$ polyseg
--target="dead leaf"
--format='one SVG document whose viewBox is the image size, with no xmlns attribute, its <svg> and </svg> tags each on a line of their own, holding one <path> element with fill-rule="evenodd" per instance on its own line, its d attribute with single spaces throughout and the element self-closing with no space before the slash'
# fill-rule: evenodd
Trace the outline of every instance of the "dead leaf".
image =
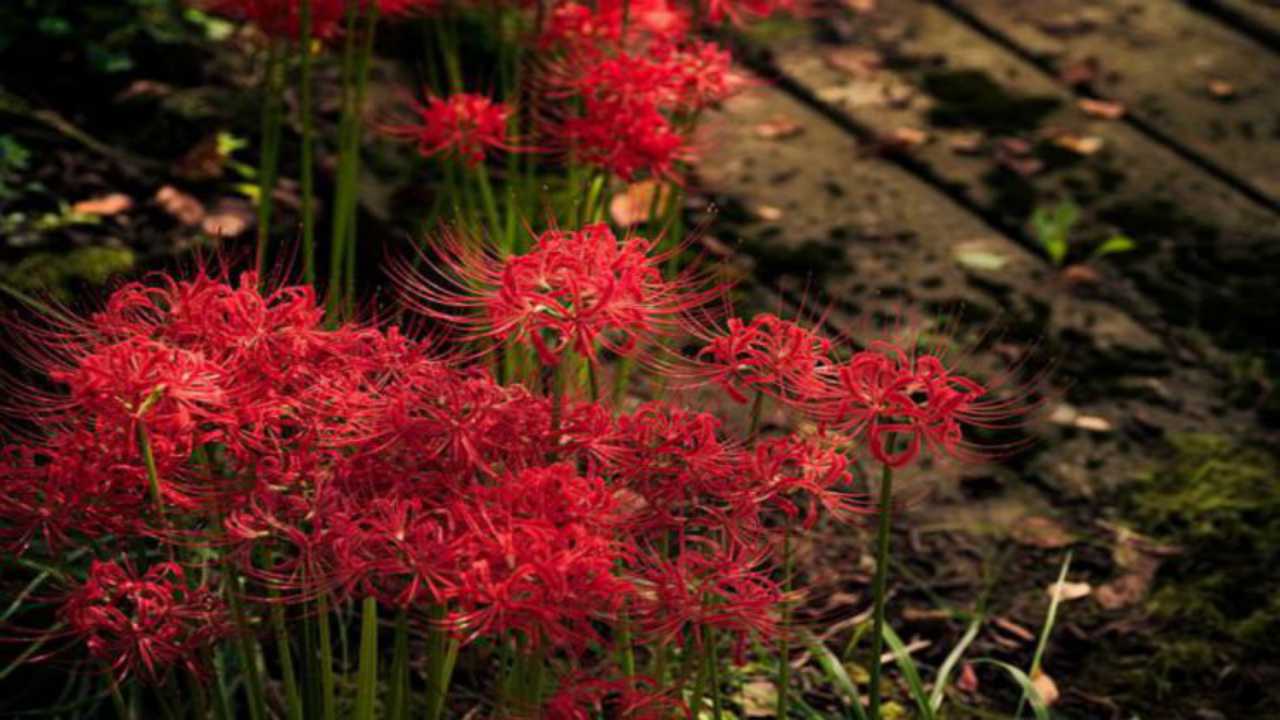
<svg viewBox="0 0 1280 720">
<path fill-rule="evenodd" d="M 114 193 L 78 202 L 72 206 L 72 212 L 83 215 L 110 216 L 125 212 L 134 206 L 132 198 L 122 193 Z"/>
<path fill-rule="evenodd" d="M 863 78 L 874 74 L 883 68 L 883 57 L 878 51 L 862 48 L 841 48 L 824 54 L 823 59 L 831 67 L 847 75 L 857 78 Z"/>
<path fill-rule="evenodd" d="M 1092 586 L 1086 582 L 1063 582 L 1060 587 L 1057 582 L 1045 588 L 1051 599 L 1056 595 L 1059 602 L 1074 600 L 1089 596 L 1092 592 Z"/>
<path fill-rule="evenodd" d="M 1133 605 L 1145 598 L 1149 589 L 1152 578 L 1140 573 L 1129 573 L 1117 579 L 1100 586 L 1093 594 L 1099 605 L 1108 610 L 1113 610 Z"/>
<path fill-rule="evenodd" d="M 955 687 L 962 692 L 969 694 L 977 693 L 979 687 L 978 677 L 971 663 L 966 662 L 962 665 L 960 674 L 955 683 Z"/>
<path fill-rule="evenodd" d="M 775 717 L 777 710 L 777 690 L 773 682 L 765 680 L 753 680 L 743 684 L 740 696 L 740 703 L 745 717 Z"/>
<path fill-rule="evenodd" d="M 1125 105 L 1119 102 L 1089 98 L 1081 98 L 1077 103 L 1078 107 L 1085 113 L 1093 117 L 1110 120 L 1116 120 L 1124 116 L 1127 110 Z"/>
<path fill-rule="evenodd" d="M 901 615 L 903 619 L 909 622 L 931 622 L 946 621 L 952 619 L 952 614 L 945 610 L 934 608 L 925 608 L 907 607 L 902 610 Z"/>
<path fill-rule="evenodd" d="M 1112 424 L 1107 419 L 1097 416 L 1083 414 L 1075 407 L 1067 403 L 1058 403 L 1046 418 L 1052 423 L 1086 430 L 1094 432 L 1110 432 L 1113 428 Z"/>
<path fill-rule="evenodd" d="M 1065 83 L 1073 86 L 1090 84 L 1096 77 L 1100 69 L 1100 64 L 1096 58 L 1090 57 L 1078 62 L 1071 63 L 1062 68 L 1059 73 L 1059 78 Z"/>
<path fill-rule="evenodd" d="M 992 619 L 993 624 L 1002 629 L 1014 635 L 1025 642 L 1032 642 L 1037 638 L 1032 631 L 1005 618 L 997 616 Z"/>
<path fill-rule="evenodd" d="M 1097 271 L 1088 265 L 1080 264 L 1072 264 L 1063 269 L 1061 273 L 1061 277 L 1065 283 L 1072 286 L 1095 285 L 1101 282 L 1101 278 Z"/>
<path fill-rule="evenodd" d="M 1210 80 L 1207 86 L 1209 93 L 1214 97 L 1221 100 L 1228 100 L 1234 98 L 1237 92 L 1236 87 L 1231 83 L 1220 79 Z"/>
<path fill-rule="evenodd" d="M 776 116 L 772 119 L 755 125 L 755 134 L 759 137 L 766 140 L 782 140 L 802 134 L 805 130 L 800 124 L 784 116 Z"/>
<path fill-rule="evenodd" d="M 229 199 L 224 199 L 218 203 L 214 210 L 205 217 L 201 225 L 203 231 L 209 235 L 222 238 L 233 238 L 240 235 L 253 226 L 255 219 L 254 213 L 248 204 L 242 201 Z"/>
<path fill-rule="evenodd" d="M 1081 415 L 1073 423 L 1075 427 L 1093 432 L 1100 432 L 1098 433 L 1110 432 L 1113 428 L 1111 422 L 1101 416 Z"/>
<path fill-rule="evenodd" d="M 982 132 L 966 132 L 953 135 L 948 141 L 948 145 L 951 150 L 957 154 L 972 155 L 980 153 L 984 147 L 986 138 Z"/>
<path fill-rule="evenodd" d="M 868 14 L 874 12 L 877 6 L 877 0 L 844 0 L 845 5 L 856 14 Z"/>
<path fill-rule="evenodd" d="M 1054 138 L 1054 144 L 1082 156 L 1092 156 L 1104 147 L 1104 141 L 1101 137 L 1093 136 L 1081 136 L 1070 133 L 1063 133 Z"/>
<path fill-rule="evenodd" d="M 1094 593 L 1095 600 L 1105 609 L 1113 610 L 1133 605 L 1145 598 L 1164 557 L 1179 554 L 1180 548 L 1157 543 L 1149 538 L 1121 526 L 1103 524 L 1117 535 L 1111 556 L 1118 567 L 1125 572 L 1120 577 L 1097 588 Z"/>
<path fill-rule="evenodd" d="M 1033 675 L 1031 679 L 1031 683 L 1039 695 L 1042 701 L 1045 706 L 1051 706 L 1056 703 L 1060 696 L 1059 690 L 1053 679 L 1046 673 L 1041 670 L 1037 670 Z"/>
<path fill-rule="evenodd" d="M 899 127 L 890 132 L 887 136 L 884 137 L 883 144 L 890 149 L 908 149 L 920 146 L 927 142 L 929 137 L 927 133 L 921 130 L 905 127 Z"/>
<path fill-rule="evenodd" d="M 115 97 L 115 101 L 119 102 L 135 98 L 146 97 L 162 98 L 171 95 L 174 87 L 162 82 L 144 79 L 140 79 L 132 82 Z"/>
<path fill-rule="evenodd" d="M 225 167 L 226 157 L 220 150 L 218 133 L 212 133 L 197 143 L 173 164 L 173 173 L 178 177 L 193 181 L 204 181 L 217 179 L 222 176 Z"/>
<path fill-rule="evenodd" d="M 758 205 L 753 208 L 753 213 L 760 219 L 769 222 L 774 222 L 783 218 L 783 211 L 779 208 L 769 205 Z"/>
<path fill-rule="evenodd" d="M 204 219 L 206 212 L 202 204 L 192 196 L 181 191 L 170 185 L 159 188 L 154 198 L 157 203 L 180 223 L 188 226 L 197 225 Z"/>
<path fill-rule="evenodd" d="M 1068 546 L 1076 542 L 1076 538 L 1059 522 L 1049 517 L 1043 516 L 1031 516 L 1023 518 L 1011 527 L 1010 533 L 1013 540 L 1022 544 L 1045 549 L 1056 549 Z"/>
<path fill-rule="evenodd" d="M 1029 141 L 1021 138 L 1001 138 L 997 143 L 997 150 L 1012 156 L 1021 157 L 1029 156 L 1032 152 L 1035 146 Z"/>
<path fill-rule="evenodd" d="M 666 185 L 652 180 L 642 180 L 628 186 L 622 191 L 614 195 L 610 202 L 609 211 L 614 222 L 623 227 L 631 227 L 648 221 L 650 211 L 654 210 L 657 215 L 661 216 L 671 196 L 670 188 Z"/>
</svg>

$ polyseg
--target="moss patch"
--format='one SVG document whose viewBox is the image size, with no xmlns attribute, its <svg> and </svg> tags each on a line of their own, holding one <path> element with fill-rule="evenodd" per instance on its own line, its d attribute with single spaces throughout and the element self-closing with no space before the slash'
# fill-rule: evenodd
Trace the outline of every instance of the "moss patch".
<svg viewBox="0 0 1280 720">
<path fill-rule="evenodd" d="M 102 285 L 112 276 L 130 271 L 135 267 L 135 256 L 132 250 L 125 248 L 101 247 L 82 247 L 64 254 L 36 253 L 25 258 L 12 268 L 4 273 L 4 282 L 19 290 L 48 292 L 60 300 L 69 300 L 75 283 L 86 283 L 92 285 Z"/>
</svg>

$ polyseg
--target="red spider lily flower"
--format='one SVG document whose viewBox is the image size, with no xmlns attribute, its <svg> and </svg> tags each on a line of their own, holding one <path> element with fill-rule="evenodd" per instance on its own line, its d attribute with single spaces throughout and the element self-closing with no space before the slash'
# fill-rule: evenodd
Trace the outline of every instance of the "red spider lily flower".
<svg viewBox="0 0 1280 720">
<path fill-rule="evenodd" d="M 680 644 L 689 636 L 700 644 L 702 635 L 694 630 L 712 628 L 736 638 L 736 655 L 740 655 L 751 635 L 767 639 L 777 631 L 776 608 L 783 595 L 769 575 L 767 563 L 768 549 L 738 545 L 722 545 L 705 538 L 688 537 L 683 541 L 674 560 L 651 554 L 644 558 L 647 565 L 639 571 L 642 589 L 634 606 L 638 623 L 657 642 Z"/>
<path fill-rule="evenodd" d="M 673 42 L 685 37 L 690 29 L 689 13 L 666 0 L 602 0 L 593 6 L 574 2 L 560 2 L 553 7 L 539 39 L 542 47 L 565 49 L 575 55 L 598 55 L 620 45 L 630 47 L 644 40 L 652 40 Z M 624 19 L 627 38 L 623 41 Z"/>
<path fill-rule="evenodd" d="M 208 0 L 205 4 L 209 11 L 242 21 L 250 22 L 268 36 L 277 37 L 298 38 L 301 34 L 301 9 L 300 0 Z M 341 32 L 346 6 L 345 0 L 311 0 L 311 36 L 320 39 L 331 39 Z"/>
<path fill-rule="evenodd" d="M 673 251 L 653 252 L 653 242 L 635 235 L 618 239 L 606 224 L 591 224 L 577 231 L 549 230 L 537 236 L 533 249 L 523 255 L 500 258 L 488 251 L 447 237 L 441 244 L 446 280 L 426 280 L 406 266 L 398 268 L 399 280 L 405 288 L 412 308 L 426 315 L 472 329 L 467 339 L 493 338 L 532 344 L 543 364 L 554 366 L 569 349 L 595 363 L 601 348 L 620 356 L 634 356 L 643 351 L 653 338 L 676 332 L 681 314 L 706 303 L 720 292 L 720 288 L 695 289 L 702 279 L 690 271 L 673 281 L 662 278 L 661 267 Z"/>
<path fill-rule="evenodd" d="M 42 541 L 44 552 L 54 557 L 80 543 L 111 535 L 121 538 L 134 537 L 139 533 L 148 507 L 146 469 L 136 455 L 125 457 L 126 447 L 115 437 L 78 430 L 53 437 L 41 444 L 6 447 L 0 455 L 0 534 L 8 551 L 22 554 L 37 540 Z"/>
<path fill-rule="evenodd" d="M 461 573 L 455 601 L 459 609 L 450 619 L 467 639 L 513 632 L 522 637 L 525 648 L 531 649 L 544 643 L 577 651 L 600 639 L 593 623 L 611 617 L 630 592 L 630 584 L 614 575 L 614 568 L 625 556 L 610 531 L 611 518 L 615 516 L 613 495 L 600 479 L 579 477 L 572 467 L 563 464 L 527 470 L 503 478 L 497 485 L 477 487 L 472 493 L 473 501 L 456 503 L 451 509 L 464 529 L 459 545 Z"/>
<path fill-rule="evenodd" d="M 334 571 L 339 585 L 351 596 L 378 598 L 380 602 L 399 607 L 443 604 L 452 591 L 457 575 L 453 533 L 448 525 L 448 515 L 442 510 L 429 508 L 421 500 L 389 497 L 366 502 L 354 503 L 325 520 L 330 529 Z"/>
<path fill-rule="evenodd" d="M 713 381 L 727 392 L 731 398 L 740 403 L 748 402 L 750 393 L 761 392 L 783 401 L 803 401 L 822 393 L 821 373 L 832 364 L 831 356 L 832 342 L 814 330 L 770 314 L 758 314 L 748 322 L 730 317 L 724 330 L 696 329 L 708 343 L 697 353 L 695 366 L 687 371 L 676 370 L 677 375 L 684 372 L 695 382 Z"/>
<path fill-rule="evenodd" d="M 380 15 L 392 17 L 434 12 L 440 9 L 443 4 L 442 0 L 377 0 Z"/>
<path fill-rule="evenodd" d="M 731 53 L 714 42 L 698 40 L 679 44 L 659 44 L 650 49 L 651 55 L 668 76 L 667 82 L 672 94 L 672 106 L 675 111 L 692 114 L 722 102 L 741 91 L 746 85 L 745 77 L 733 71 Z"/>
<path fill-rule="evenodd" d="M 412 108 L 419 117 L 419 123 L 412 125 L 387 126 L 384 130 L 392 136 L 415 141 L 422 156 L 427 157 L 442 153 L 454 153 L 472 167 L 484 160 L 486 148 L 511 152 L 518 149 L 507 140 L 508 122 L 513 110 L 507 105 L 477 94 L 459 93 L 444 98 L 429 96 L 424 104 L 413 103 Z"/>
<path fill-rule="evenodd" d="M 996 431 L 1013 429 L 1037 404 L 1028 402 L 1023 388 L 1012 397 L 998 398 L 992 386 L 951 371 L 939 356 L 926 353 L 910 354 L 899 345 L 877 340 L 865 351 L 859 352 L 832 370 L 834 391 L 820 415 L 840 431 L 864 435 L 872 457 L 890 468 L 901 468 L 916 459 L 925 446 L 943 455 L 967 461 L 980 461 L 1010 447 L 982 447 L 965 439 L 964 427 Z"/>
<path fill-rule="evenodd" d="M 163 682 L 169 669 L 177 665 L 200 675 L 206 670 L 200 664 L 201 650 L 225 636 L 229 630 L 226 612 L 215 592 L 199 587 L 191 588 L 181 567 L 174 563 L 163 563 L 152 566 L 142 575 L 129 566 L 110 562 L 94 561 L 85 582 L 70 594 L 60 610 L 72 633 L 84 640 L 92 657 L 108 666 L 119 683 L 132 676 L 154 684 Z"/>
<path fill-rule="evenodd" d="M 656 178 L 669 179 L 676 177 L 676 163 L 691 157 L 686 138 L 673 127 L 670 120 L 651 102 L 637 101 L 627 102 L 614 99 L 585 98 L 582 115 L 564 119 L 558 129 L 581 162 L 601 169 L 626 181 L 631 181 L 642 173 Z"/>
<path fill-rule="evenodd" d="M 756 443 L 745 459 L 747 475 L 750 479 L 755 502 L 761 505 L 776 505 L 792 520 L 801 514 L 796 496 L 807 496 L 808 508 L 804 513 L 803 528 L 810 529 L 817 522 L 819 505 L 837 519 L 848 519 L 852 514 L 871 512 L 865 496 L 851 491 L 852 478 L 847 457 L 830 443 L 821 438 L 790 435 L 763 439 Z"/>
</svg>

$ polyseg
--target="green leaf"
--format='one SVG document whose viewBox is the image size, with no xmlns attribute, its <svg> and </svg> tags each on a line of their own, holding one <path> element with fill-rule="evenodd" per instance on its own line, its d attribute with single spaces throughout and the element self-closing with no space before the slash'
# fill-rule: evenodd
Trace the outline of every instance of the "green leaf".
<svg viewBox="0 0 1280 720">
<path fill-rule="evenodd" d="M 902 671 L 907 681 L 910 693 L 920 712 L 920 717 L 924 720 L 932 720 L 934 713 L 930 700 L 926 692 L 917 668 L 900 637 L 889 625 L 884 624 L 884 638 L 894 654 L 895 662 Z"/>
<path fill-rule="evenodd" d="M 809 649 L 828 678 L 839 692 L 851 700 L 846 706 L 851 708 L 853 716 L 859 720 L 868 720 L 862 705 L 860 693 L 840 661 L 828 647 L 810 632 L 804 630 L 804 638 Z"/>
<path fill-rule="evenodd" d="M 961 639 L 948 655 L 939 669 L 935 684 L 930 697 L 930 707 L 935 713 L 940 709 L 944 699 L 945 690 L 949 682 L 950 675 L 968 647 L 977 636 L 984 619 L 981 615 L 975 615 Z"/>
<path fill-rule="evenodd" d="M 1061 265 L 1067 254 L 1070 233 L 1078 221 L 1080 213 L 1078 206 L 1070 200 L 1064 200 L 1052 209 L 1038 208 L 1032 213 L 1031 224 L 1038 240 L 1054 264 Z"/>
<path fill-rule="evenodd" d="M 1039 693 L 1034 686 L 1029 676 L 1020 669 L 1008 663 L 991 658 L 982 658 L 972 661 L 976 664 L 989 664 L 1003 669 L 1021 686 L 1024 697 L 1029 699 L 1034 713 L 1037 720 L 1051 720 L 1047 707 Z"/>
<path fill-rule="evenodd" d="M 1128 252 L 1136 249 L 1136 243 L 1130 238 L 1121 234 L 1116 234 L 1097 247 L 1092 253 L 1092 257 L 1098 258 L 1107 255 Z"/>
</svg>

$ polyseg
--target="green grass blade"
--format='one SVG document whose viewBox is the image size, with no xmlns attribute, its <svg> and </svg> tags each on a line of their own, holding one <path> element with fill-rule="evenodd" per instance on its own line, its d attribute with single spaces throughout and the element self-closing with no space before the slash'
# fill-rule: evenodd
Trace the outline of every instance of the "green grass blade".
<svg viewBox="0 0 1280 720">
<path fill-rule="evenodd" d="M 362 611 L 360 652 L 358 673 L 357 696 L 353 720 L 373 720 L 378 685 L 378 606 L 375 597 L 366 597 L 363 602 Z"/>
<path fill-rule="evenodd" d="M 920 711 L 920 717 L 924 720 L 933 720 L 934 715 L 932 707 L 917 668 L 901 639 L 887 623 L 883 629 L 885 639 L 894 654 L 895 662 L 902 671 L 907 681 L 911 695 Z"/>
<path fill-rule="evenodd" d="M 804 631 L 804 638 L 810 650 L 829 679 L 836 689 L 850 698 L 849 706 L 852 710 L 852 715 L 858 720 L 867 720 L 866 712 L 863 707 L 861 697 L 855 684 L 840 661 L 828 647 L 811 633 Z"/>
<path fill-rule="evenodd" d="M 1021 686 L 1024 697 L 1030 700 L 1031 706 L 1037 720 L 1051 720 L 1048 710 L 1040 694 L 1033 685 L 1029 676 L 1017 667 L 1002 661 L 990 658 L 983 658 L 972 661 L 976 664 L 989 664 L 1003 669 Z"/>
<path fill-rule="evenodd" d="M 977 615 L 973 619 L 960 640 L 948 655 L 939 669 L 930 697 L 929 704 L 932 711 L 936 713 L 941 707 L 950 676 L 956 666 L 969 646 L 977 636 L 980 630 L 984 619 L 981 615 Z"/>
</svg>

